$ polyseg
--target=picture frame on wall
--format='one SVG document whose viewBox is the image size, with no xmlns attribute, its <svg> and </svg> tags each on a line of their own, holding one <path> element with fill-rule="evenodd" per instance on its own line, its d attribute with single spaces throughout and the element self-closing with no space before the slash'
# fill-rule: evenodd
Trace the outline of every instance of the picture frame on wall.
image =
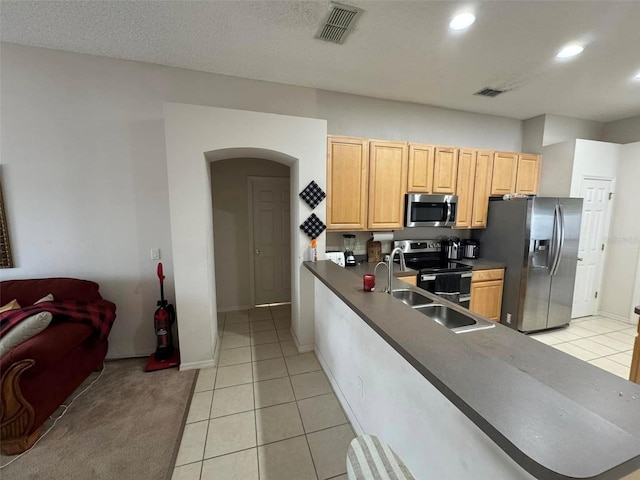
<svg viewBox="0 0 640 480">
<path fill-rule="evenodd" d="M 1 176 L 0 177 L 0 268 L 13 268 L 13 261 L 10 243 L 10 239 L 8 229 L 3 196 Z"/>
</svg>

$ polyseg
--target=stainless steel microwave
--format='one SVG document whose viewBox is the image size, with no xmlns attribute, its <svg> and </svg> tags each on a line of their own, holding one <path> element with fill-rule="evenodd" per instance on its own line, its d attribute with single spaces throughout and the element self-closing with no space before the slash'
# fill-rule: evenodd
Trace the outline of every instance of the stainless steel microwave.
<svg viewBox="0 0 640 480">
<path fill-rule="evenodd" d="M 454 195 L 405 194 L 405 227 L 450 227 L 455 225 L 458 197 Z"/>
</svg>

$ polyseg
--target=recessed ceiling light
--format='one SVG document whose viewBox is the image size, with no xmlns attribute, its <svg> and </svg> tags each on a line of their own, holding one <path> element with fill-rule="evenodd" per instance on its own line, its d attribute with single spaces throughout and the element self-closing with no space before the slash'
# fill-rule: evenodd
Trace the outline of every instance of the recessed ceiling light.
<svg viewBox="0 0 640 480">
<path fill-rule="evenodd" d="M 580 54 L 584 49 L 583 45 L 569 45 L 563 48 L 556 56 L 557 58 L 562 59 L 570 58 Z"/>
<path fill-rule="evenodd" d="M 470 13 L 464 13 L 455 16 L 451 21 L 448 27 L 453 30 L 462 30 L 467 28 L 472 25 L 475 21 L 475 16 Z"/>
</svg>

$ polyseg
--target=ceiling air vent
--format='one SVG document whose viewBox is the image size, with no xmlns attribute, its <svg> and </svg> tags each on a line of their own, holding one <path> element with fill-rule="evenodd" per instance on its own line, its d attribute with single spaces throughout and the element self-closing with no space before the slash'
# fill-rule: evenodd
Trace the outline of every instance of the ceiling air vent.
<svg viewBox="0 0 640 480">
<path fill-rule="evenodd" d="M 349 32 L 353 29 L 357 19 L 362 12 L 359 8 L 331 2 L 329 11 L 317 33 L 316 38 L 334 43 L 343 44 Z"/>
<path fill-rule="evenodd" d="M 507 90 L 496 89 L 490 88 L 484 88 L 479 91 L 474 93 L 474 95 L 476 95 L 488 97 L 495 97 L 507 91 Z"/>
</svg>

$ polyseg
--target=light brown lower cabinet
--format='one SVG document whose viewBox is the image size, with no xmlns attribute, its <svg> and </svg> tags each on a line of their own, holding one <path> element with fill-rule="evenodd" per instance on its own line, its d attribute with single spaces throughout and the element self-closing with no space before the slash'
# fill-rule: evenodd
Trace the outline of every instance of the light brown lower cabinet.
<svg viewBox="0 0 640 480">
<path fill-rule="evenodd" d="M 407 276 L 397 277 L 398 279 L 403 281 L 411 285 L 416 286 L 417 286 L 417 275 L 413 275 L 411 276 Z"/>
<path fill-rule="evenodd" d="M 500 321 L 501 308 L 504 279 L 504 269 L 492 269 L 490 270 L 483 270 L 473 271 L 472 275 L 470 304 L 469 308 L 472 312 L 476 313 L 496 322 Z"/>
</svg>

